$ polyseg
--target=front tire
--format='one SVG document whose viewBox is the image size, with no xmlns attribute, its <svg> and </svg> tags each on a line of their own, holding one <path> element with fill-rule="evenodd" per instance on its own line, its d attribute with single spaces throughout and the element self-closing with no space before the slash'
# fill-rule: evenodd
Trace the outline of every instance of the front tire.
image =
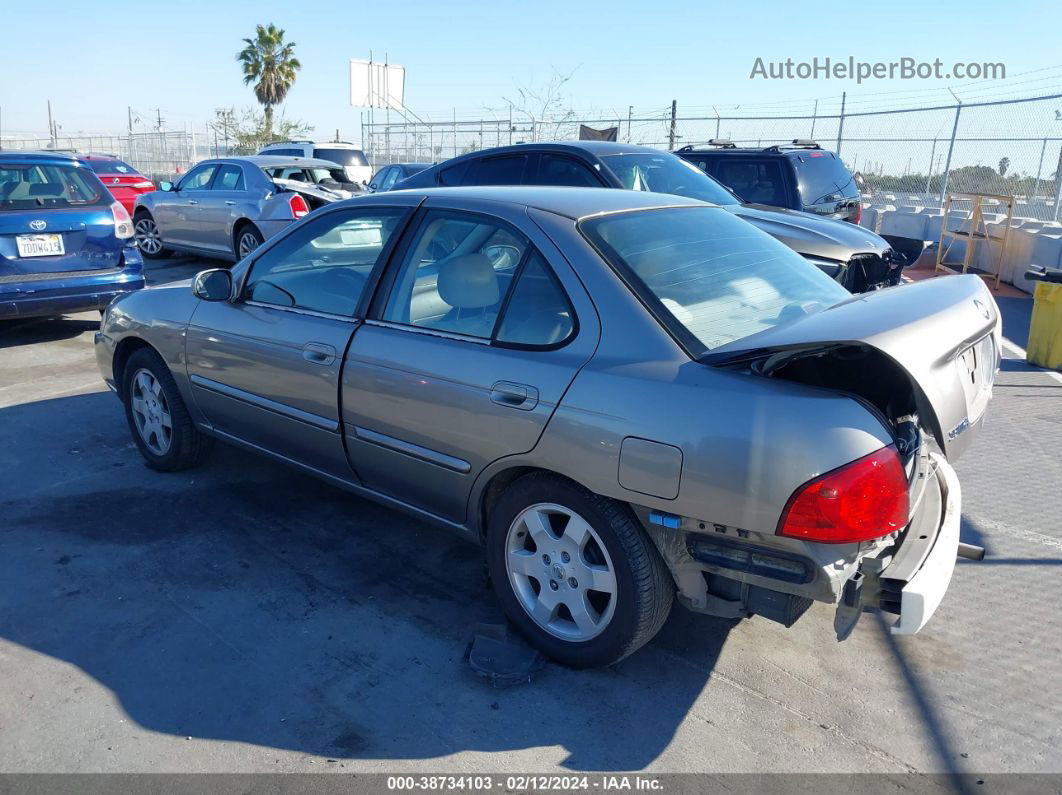
<svg viewBox="0 0 1062 795">
<path fill-rule="evenodd" d="M 214 440 L 196 429 L 170 371 L 160 356 L 152 349 L 142 348 L 131 355 L 123 371 L 123 393 L 126 417 L 136 445 L 150 467 L 160 471 L 178 471 L 191 468 L 203 462 L 212 448 Z"/>
<path fill-rule="evenodd" d="M 172 250 L 164 247 L 156 224 L 151 214 L 143 210 L 134 220 L 134 236 L 138 248 L 143 256 L 148 259 L 163 259 L 172 255 Z"/>
<path fill-rule="evenodd" d="M 661 556 L 627 506 L 592 493 L 570 481 L 549 473 L 536 473 L 519 478 L 499 498 L 488 519 L 487 558 L 493 587 L 509 618 L 530 643 L 555 660 L 576 668 L 607 666 L 622 660 L 652 639 L 666 620 L 674 597 L 674 583 Z"/>
</svg>

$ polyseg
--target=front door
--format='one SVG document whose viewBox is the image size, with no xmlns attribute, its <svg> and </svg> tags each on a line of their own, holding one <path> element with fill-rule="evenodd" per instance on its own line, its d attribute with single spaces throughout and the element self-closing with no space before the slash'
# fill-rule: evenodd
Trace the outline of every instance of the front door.
<svg viewBox="0 0 1062 795">
<path fill-rule="evenodd" d="M 351 462 L 367 486 L 451 521 L 464 521 L 469 492 L 478 474 L 495 459 L 532 450 L 577 371 L 590 358 L 599 334 L 593 309 L 573 272 L 546 237 L 523 216 L 505 209 L 475 212 L 442 209 L 442 199 L 429 199 L 412 235 L 397 256 L 364 326 L 359 329 L 348 349 L 342 388 L 343 418 Z"/>
<path fill-rule="evenodd" d="M 339 419 L 339 382 L 344 353 L 358 323 L 358 309 L 404 218 L 411 212 L 406 208 L 364 208 L 341 208 L 315 217 L 260 251 L 249 264 L 249 271 L 237 275 L 238 295 L 230 302 L 200 302 L 191 318 L 186 343 L 187 365 L 196 404 L 211 425 L 220 433 L 286 457 L 330 475 L 350 479 L 351 473 L 343 450 Z"/>
<path fill-rule="evenodd" d="M 178 245 L 200 246 L 199 238 L 200 202 L 209 189 L 209 185 L 218 167 L 218 163 L 204 163 L 190 171 L 178 184 L 174 190 L 158 194 L 153 210 L 154 218 L 164 243 L 172 243 Z"/>
</svg>

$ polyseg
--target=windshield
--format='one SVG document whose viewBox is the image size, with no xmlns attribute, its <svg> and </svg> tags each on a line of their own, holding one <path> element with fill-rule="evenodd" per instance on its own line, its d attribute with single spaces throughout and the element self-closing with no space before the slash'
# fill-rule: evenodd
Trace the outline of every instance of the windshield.
<svg viewBox="0 0 1062 795">
<path fill-rule="evenodd" d="M 15 164 L 0 164 L 0 211 L 92 205 L 110 202 L 110 197 L 103 192 L 97 178 L 87 169 L 71 165 Z"/>
<path fill-rule="evenodd" d="M 600 216 L 579 222 L 579 229 L 696 357 L 721 345 L 822 310 L 851 296 L 848 292 L 801 256 L 747 222 L 714 207 L 691 207 L 644 210 Z"/>
<path fill-rule="evenodd" d="M 691 164 L 669 153 L 629 153 L 631 154 L 606 155 L 601 157 L 626 189 L 648 191 L 685 196 L 721 205 L 734 205 L 742 203 L 730 191 Z"/>
<path fill-rule="evenodd" d="M 327 160 L 343 166 L 368 166 L 368 162 L 362 150 L 352 149 L 314 148 L 313 157 L 317 159 Z"/>
</svg>

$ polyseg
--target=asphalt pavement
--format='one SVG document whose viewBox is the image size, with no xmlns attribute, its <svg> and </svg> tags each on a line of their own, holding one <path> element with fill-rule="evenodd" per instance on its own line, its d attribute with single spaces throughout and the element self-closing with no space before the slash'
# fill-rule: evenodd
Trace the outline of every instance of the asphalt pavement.
<svg viewBox="0 0 1062 795">
<path fill-rule="evenodd" d="M 96 312 L 55 319 L 0 324 L 0 772 L 261 771 L 423 772 L 648 770 L 658 772 L 1062 772 L 1062 616 L 1055 591 L 1062 568 L 1059 483 L 1062 477 L 1062 377 L 1027 367 L 1009 347 L 985 428 L 957 466 L 963 489 L 963 540 L 987 546 L 985 562 L 960 561 L 945 602 L 918 636 L 893 638 L 880 616 L 866 614 L 848 642 L 835 642 L 830 608 L 818 604 L 791 630 L 762 619 L 739 622 L 696 616 L 676 607 L 662 633 L 642 651 L 610 669 L 576 672 L 550 663 L 529 684 L 496 690 L 472 674 L 463 657 L 477 622 L 497 616 L 478 548 L 429 526 L 247 453 L 220 444 L 208 465 L 191 473 L 160 474 L 146 468 L 132 443 L 118 400 L 103 387 L 91 351 Z M 174 259 L 151 269 L 152 283 L 184 278 L 213 263 Z M 1019 337 L 1026 304 L 1008 312 L 1008 337 Z"/>
</svg>

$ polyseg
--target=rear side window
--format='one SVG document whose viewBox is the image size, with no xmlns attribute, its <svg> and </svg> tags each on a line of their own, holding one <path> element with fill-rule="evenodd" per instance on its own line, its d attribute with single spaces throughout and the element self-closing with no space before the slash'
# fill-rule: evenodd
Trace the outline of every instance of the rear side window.
<svg viewBox="0 0 1062 795">
<path fill-rule="evenodd" d="M 465 181 L 470 166 L 474 165 L 474 161 L 466 161 L 442 170 L 439 173 L 439 184 L 445 186 L 459 186 L 472 183 Z"/>
<path fill-rule="evenodd" d="M 526 155 L 489 158 L 479 161 L 472 173 L 471 179 L 466 179 L 464 184 L 473 185 L 516 185 L 521 184 L 524 168 L 527 159 Z"/>
<path fill-rule="evenodd" d="M 533 184 L 552 186 L 599 187 L 603 184 L 589 168 L 573 158 L 547 154 L 543 154 L 540 158 L 537 176 Z"/>
<path fill-rule="evenodd" d="M 575 313 L 559 282 L 538 252 L 534 250 L 519 275 L 508 300 L 496 338 L 498 342 L 521 347 L 551 347 L 562 344 L 571 337 L 575 329 Z"/>
<path fill-rule="evenodd" d="M 13 164 L 1 164 L 0 169 L 0 211 L 110 204 L 111 198 L 103 189 L 99 180 L 90 170 L 73 165 Z"/>
<path fill-rule="evenodd" d="M 795 166 L 802 200 L 804 204 L 811 205 L 827 201 L 834 201 L 841 198 L 856 198 L 860 193 L 853 177 L 841 160 L 834 153 L 811 150 L 792 159 Z"/>
<path fill-rule="evenodd" d="M 714 172 L 718 179 L 746 202 L 763 204 L 783 207 L 788 205 L 784 179 L 780 162 L 776 159 L 738 159 L 728 157 L 719 161 Z"/>
<path fill-rule="evenodd" d="M 122 161 L 118 160 L 87 160 L 86 163 L 92 171 L 98 174 L 111 174 L 134 175 L 139 173 L 133 167 Z"/>
<path fill-rule="evenodd" d="M 368 162 L 364 154 L 361 150 L 354 149 L 314 148 L 313 157 L 333 162 L 343 166 L 369 166 Z"/>
<path fill-rule="evenodd" d="M 221 168 L 212 186 L 212 190 L 243 190 L 244 184 L 242 169 L 237 166 L 231 165 L 224 165 Z"/>
</svg>

